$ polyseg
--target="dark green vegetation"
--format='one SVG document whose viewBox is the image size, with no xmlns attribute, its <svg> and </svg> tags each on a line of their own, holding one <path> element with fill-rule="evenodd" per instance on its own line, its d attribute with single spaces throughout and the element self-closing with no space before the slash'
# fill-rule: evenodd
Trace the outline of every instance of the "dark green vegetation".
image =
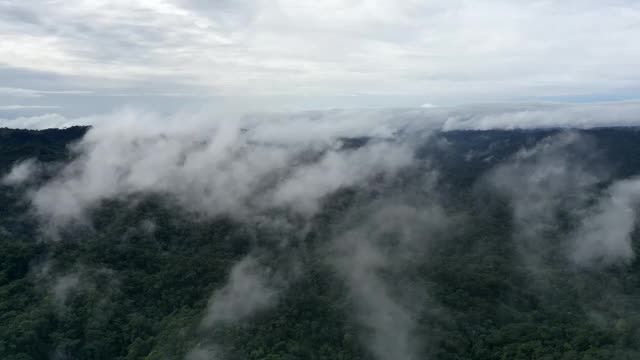
<svg viewBox="0 0 640 360">
<path fill-rule="evenodd" d="M 21 187 L 0 187 L 0 359 L 181 359 L 197 345 L 216 344 L 227 359 L 372 359 L 355 318 L 346 285 L 323 260 L 323 249 L 354 210 L 386 195 L 403 194 L 418 203 L 431 201 L 431 195 L 421 195 L 416 182 L 419 165 L 377 192 L 358 187 L 344 189 L 326 199 L 301 242 L 290 242 L 285 249 L 270 248 L 280 234 L 230 218 L 194 219 L 158 195 L 108 201 L 90 213 L 91 224 L 66 228 L 58 240 L 44 239 L 25 202 Z M 549 236 L 533 271 L 518 248 L 512 209 L 509 199 L 479 185 L 483 175 L 524 147 L 530 147 L 556 131 L 514 131 L 448 132 L 420 148 L 418 154 L 440 171 L 437 199 L 449 213 L 456 214 L 456 225 L 419 255 L 415 265 L 382 275 L 399 277 L 425 292 L 418 299 L 414 331 L 420 342 L 417 353 L 427 359 L 640 359 L 640 263 L 636 261 L 588 269 L 576 268 L 560 257 L 561 238 L 572 225 L 571 214 L 559 217 Z M 275 266 L 290 253 L 298 253 L 304 272 L 283 289 L 277 304 L 239 323 L 205 330 L 199 327 L 212 292 L 224 285 L 233 264 L 253 249 L 270 253 Z M 0 170 L 6 171 L 17 161 L 35 157 L 50 163 L 68 161 L 66 145 L 82 137 L 86 128 L 35 132 L 0 129 Z M 616 179 L 640 173 L 640 132 L 633 129 L 602 129 L 583 132 L 597 143 L 598 154 Z"/>
</svg>

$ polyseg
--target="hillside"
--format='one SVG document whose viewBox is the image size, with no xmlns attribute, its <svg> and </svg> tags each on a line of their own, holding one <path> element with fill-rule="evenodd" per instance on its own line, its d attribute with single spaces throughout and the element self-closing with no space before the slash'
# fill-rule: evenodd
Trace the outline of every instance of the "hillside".
<svg viewBox="0 0 640 360">
<path fill-rule="evenodd" d="M 635 359 L 640 357 L 640 264 L 635 255 L 640 245 L 636 225 L 639 188 L 634 177 L 640 174 L 640 130 L 633 128 L 601 128 L 586 130 L 503 130 L 435 132 L 427 136 L 392 139 L 343 138 L 339 145 L 302 147 L 291 153 L 280 145 L 235 139 L 242 144 L 214 148 L 230 156 L 212 163 L 210 148 L 223 140 L 148 135 L 138 138 L 79 128 L 37 131 L 0 129 L 0 258 L 0 358 L 5 359 L 375 359 Z M 322 180 L 329 177 L 342 179 L 336 183 Z"/>
</svg>

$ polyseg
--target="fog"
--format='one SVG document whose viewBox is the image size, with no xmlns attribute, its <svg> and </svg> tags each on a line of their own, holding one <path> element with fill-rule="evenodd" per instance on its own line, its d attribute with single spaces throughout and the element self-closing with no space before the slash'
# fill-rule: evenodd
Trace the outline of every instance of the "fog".
<svg viewBox="0 0 640 360">
<path fill-rule="evenodd" d="M 132 109 L 85 119 L 92 126 L 82 139 L 70 146 L 71 161 L 53 168 L 29 158 L 17 163 L 2 179 L 4 186 L 25 187 L 27 200 L 47 236 L 69 225 L 90 223 L 90 212 L 108 200 L 128 200 L 141 195 L 158 195 L 196 220 L 228 217 L 253 226 L 266 223 L 280 234 L 271 246 L 290 253 L 284 258 L 257 245 L 231 267 L 225 284 L 213 291 L 200 322 L 202 334 L 245 321 L 276 306 L 282 294 L 306 271 L 304 258 L 317 258 L 330 267 L 344 284 L 353 312 L 348 317 L 358 325 L 360 341 L 376 360 L 418 359 L 428 345 L 416 336 L 416 320 L 426 305 L 428 290 L 408 278 L 435 245 L 450 238 L 457 221 L 471 215 L 465 208 L 452 210 L 429 154 L 419 157 L 417 150 L 435 139 L 439 149 L 448 152 L 447 142 L 436 135 L 459 129 L 504 129 L 552 127 L 586 128 L 607 125 L 634 125 L 640 113 L 639 103 L 586 105 L 482 105 L 466 107 L 385 110 L 342 110 L 285 114 L 237 115 L 188 112 L 165 115 Z M 640 188 L 638 178 L 614 180 L 594 140 L 575 131 L 562 131 L 522 148 L 484 173 L 474 186 L 508 198 L 513 224 L 512 240 L 526 269 L 536 276 L 547 271 L 545 263 L 555 253 L 580 269 L 627 263 L 635 257 L 632 246 Z M 345 189 L 356 189 L 364 200 L 326 228 L 328 243 L 319 249 L 303 250 L 286 247 L 301 244 L 328 198 Z M 56 303 L 63 304 L 82 279 L 71 272 L 50 281 Z M 223 358 L 217 344 L 204 343 L 188 352 L 187 359 Z M 36 120 L 16 120 L 11 124 L 29 126 Z M 566 231 L 562 213 L 573 226 Z M 47 181 L 33 182 L 45 173 Z M 75 119 L 57 124 L 75 124 Z"/>
<path fill-rule="evenodd" d="M 598 264 L 603 265 L 630 262 L 635 256 L 632 244 L 632 234 L 636 227 L 638 202 L 640 201 L 640 180 L 636 178 L 616 181 L 609 187 L 594 206 L 588 210 L 579 227 L 573 235 L 573 245 L 571 257 L 574 262 L 583 266 Z"/>
<path fill-rule="evenodd" d="M 361 210 L 347 218 L 343 223 L 344 228 L 334 240 L 327 260 L 346 281 L 355 311 L 354 317 L 363 330 L 363 340 L 366 346 L 377 359 L 385 360 L 398 359 L 418 359 L 422 345 L 415 335 L 416 318 L 426 302 L 423 298 L 425 291 L 416 283 L 406 284 L 406 271 L 415 266 L 415 262 L 425 255 L 433 238 L 440 237 L 448 227 L 450 221 L 441 208 L 435 205 L 418 208 L 400 203 L 391 203 L 381 202 Z"/>
<path fill-rule="evenodd" d="M 235 264 L 228 279 L 228 283 L 221 289 L 217 290 L 214 294 L 207 310 L 207 314 L 202 323 L 203 327 L 210 327 L 219 323 L 229 323 L 243 320 L 257 311 L 262 310 L 273 304 L 276 300 L 279 282 L 274 277 L 273 270 L 263 266 L 253 257 L 247 257 Z"/>
<path fill-rule="evenodd" d="M 515 229 L 513 236 L 522 258 L 531 270 L 537 271 L 546 269 L 541 263 L 544 257 L 548 257 L 550 252 L 561 251 L 556 246 L 553 233 L 558 230 L 560 215 L 563 211 L 579 216 L 599 182 L 607 178 L 607 171 L 603 168 L 598 168 L 597 152 L 595 146 L 590 139 L 576 133 L 568 132 L 544 139 L 530 148 L 524 148 L 495 168 L 487 176 L 485 181 L 498 192 L 506 194 L 511 200 Z M 580 244 L 585 240 L 579 239 Z"/>
<path fill-rule="evenodd" d="M 279 133 L 272 130 L 273 124 L 248 128 L 246 122 L 223 119 L 210 121 L 206 118 L 196 117 L 184 121 L 173 118 L 166 119 L 168 126 L 158 127 L 159 120 L 155 114 L 128 112 L 116 114 L 90 129 L 84 138 L 71 149 L 76 159 L 68 164 L 49 182 L 31 192 L 30 196 L 35 210 L 42 219 L 55 226 L 82 219 L 88 209 L 107 199 L 119 198 L 138 193 L 157 193 L 166 194 L 187 210 L 212 216 L 222 214 L 241 216 L 275 207 L 286 207 L 302 213 L 312 214 L 322 197 L 341 187 L 354 185 L 378 175 L 394 172 L 410 163 L 413 156 L 409 145 L 389 139 L 373 139 L 364 146 L 353 149 L 341 149 L 341 137 L 349 132 L 340 126 L 320 134 L 314 139 L 293 140 L 296 129 L 288 129 L 285 125 Z M 7 183 L 16 184 L 27 180 L 31 172 L 35 172 L 38 165 L 29 160 L 17 166 L 3 180 Z"/>
</svg>

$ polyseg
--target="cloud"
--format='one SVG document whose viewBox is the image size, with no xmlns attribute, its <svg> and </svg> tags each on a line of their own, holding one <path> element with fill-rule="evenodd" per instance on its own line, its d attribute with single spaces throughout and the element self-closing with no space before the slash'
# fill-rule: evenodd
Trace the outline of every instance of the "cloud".
<svg viewBox="0 0 640 360">
<path fill-rule="evenodd" d="M 339 110 L 292 113 L 220 114 L 187 112 L 164 115 L 131 109 L 73 120 L 58 116 L 21 119 L 23 124 L 73 124 L 85 121 L 94 125 L 81 141 L 71 147 L 74 158 L 61 169 L 46 169 L 31 161 L 18 163 L 4 180 L 7 185 L 23 184 L 38 171 L 48 172 L 47 181 L 29 186 L 28 198 L 43 224 L 55 228 L 83 219 L 106 199 L 123 199 L 144 194 L 160 194 L 189 212 L 209 217 L 227 214 L 249 222 L 272 221 L 273 209 L 290 211 L 303 219 L 301 225 L 283 224 L 283 244 L 303 231 L 326 197 L 344 187 L 373 185 L 413 165 L 416 145 L 422 144 L 435 131 L 491 126 L 510 128 L 509 113 L 522 128 L 541 126 L 540 118 L 567 116 L 567 125 L 591 115 L 579 126 L 597 125 L 605 118 L 631 122 L 639 107 L 636 103 L 622 103 L 620 110 L 611 104 L 575 106 L 551 105 L 495 105 L 379 110 Z M 416 205 L 391 197 L 354 210 L 337 223 L 325 260 L 346 284 L 364 345 L 378 359 L 417 358 L 424 346 L 414 335 L 417 314 L 424 308 L 425 289 L 398 281 L 391 283 L 385 274 L 396 274 L 400 280 L 452 222 L 438 204 Z M 557 225 L 558 209 L 575 209 L 587 225 L 564 243 L 569 246 L 568 259 L 580 264 L 630 259 L 629 236 L 634 227 L 633 202 L 619 201 L 636 188 L 625 183 L 611 187 L 613 202 L 603 197 L 599 206 L 584 212 L 596 185 L 607 178 L 607 173 L 594 166 L 598 155 L 589 139 L 572 132 L 564 132 L 523 149 L 491 172 L 486 181 L 512 199 L 517 244 L 529 266 L 537 266 L 547 253 L 548 231 Z M 267 266 L 264 255 L 255 250 L 232 267 L 226 284 L 213 292 L 202 323 L 204 329 L 240 322 L 274 305 L 296 275 L 299 254 L 291 254 L 292 261 L 280 261 L 276 267 Z M 420 187 L 420 194 L 431 190 Z"/>
<path fill-rule="evenodd" d="M 136 93 L 100 93 L 99 96 L 112 97 L 157 97 L 161 98 L 166 97 L 175 97 L 179 98 L 198 97 L 209 97 L 205 94 L 194 93 L 178 92 L 138 92 Z"/>
<path fill-rule="evenodd" d="M 283 116 L 272 114 L 235 117 L 228 115 L 213 116 L 194 113 L 182 113 L 168 116 L 131 110 L 88 118 L 94 125 L 79 142 L 70 147 L 74 158 L 61 168 L 48 170 L 46 181 L 28 186 L 27 197 L 46 230 L 55 230 L 70 223 L 86 220 L 91 211 L 107 199 L 126 199 L 133 196 L 159 194 L 188 212 L 208 217 L 226 215 L 259 225 L 264 222 L 278 231 L 277 239 L 284 244 L 298 239 L 307 231 L 305 226 L 317 211 L 325 197 L 344 187 L 361 186 L 384 179 L 410 165 L 414 158 L 414 142 L 400 143 L 392 138 L 396 130 L 390 113 L 375 114 L 373 118 L 359 112 L 300 113 Z M 213 293 L 202 324 L 205 329 L 244 320 L 276 303 L 280 293 L 298 275 L 300 254 L 292 250 L 286 261 L 280 258 L 276 267 L 268 267 L 260 251 L 255 251 L 233 266 L 226 284 Z M 8 177 L 13 185 L 27 180 L 38 164 L 32 161 L 16 165 Z M 274 209 L 294 214 L 303 224 L 298 226 L 273 220 Z M 410 111 L 399 118 L 405 124 L 411 123 L 414 112 Z M 365 139 L 353 146 L 346 138 Z M 302 136 L 301 129 L 318 129 Z M 432 218 L 419 219 L 424 224 L 431 224 Z M 392 346 L 401 346 L 402 338 Z M 389 299 L 389 306 L 397 303 Z"/>
<path fill-rule="evenodd" d="M 240 216 L 256 210 L 264 211 L 273 207 L 286 207 L 305 214 L 312 214 L 324 196 L 341 188 L 354 185 L 385 173 L 392 174 L 412 163 L 414 147 L 431 133 L 440 130 L 499 128 L 535 128 L 552 124 L 556 126 L 589 127 L 605 124 L 632 125 L 639 121 L 640 103 L 625 102 L 616 104 L 560 105 L 494 105 L 382 110 L 346 110 L 238 115 L 233 113 L 208 113 L 186 112 L 164 115 L 130 109 L 118 112 L 71 119 L 55 114 L 4 120 L 0 124 L 37 129 L 87 124 L 94 126 L 73 149 L 76 159 L 40 188 L 33 189 L 31 201 L 41 217 L 57 223 L 81 218 L 85 212 L 105 199 L 145 193 L 164 193 L 188 210 L 208 214 L 234 214 Z M 497 169 L 496 182 L 509 181 L 501 186 L 516 195 L 530 197 L 522 202 L 526 207 L 549 194 L 561 193 L 594 183 L 593 173 L 579 167 L 582 159 L 574 159 L 571 153 L 561 154 L 567 149 L 578 149 L 581 142 L 575 134 L 555 138 L 559 143 L 542 143 L 535 149 L 519 153 L 512 163 Z M 34 165 L 26 162 L 17 166 L 5 181 L 19 183 Z M 359 148 L 345 148 L 342 140 L 349 137 L 367 139 Z M 521 192 L 522 187 L 533 192 Z M 535 175 L 523 178 L 524 173 Z"/>
<path fill-rule="evenodd" d="M 41 97 L 47 95 L 88 95 L 93 93 L 87 90 L 38 90 L 34 89 L 18 88 L 0 87 L 0 95 L 8 96 L 21 97 Z"/>
<path fill-rule="evenodd" d="M 598 196 L 598 186 L 611 180 L 596 147 L 590 138 L 571 132 L 566 132 L 542 140 L 532 147 L 521 150 L 508 161 L 497 166 L 486 178 L 497 191 L 507 194 L 511 199 L 515 228 L 514 237 L 522 257 L 533 271 L 538 271 L 546 268 L 541 264 L 553 254 L 560 253 L 571 262 L 582 267 L 590 267 L 626 263 L 634 259 L 635 255 L 632 245 L 632 236 L 637 222 L 637 208 L 640 203 L 640 180 L 633 178 L 614 181 Z M 568 233 L 560 227 L 562 211 L 576 228 Z"/>
<path fill-rule="evenodd" d="M 73 160 L 60 170 L 44 168 L 32 160 L 18 163 L 2 181 L 10 186 L 27 183 L 37 172 L 49 171 L 46 181 L 31 186 L 28 198 L 45 225 L 59 226 L 80 220 L 103 200 L 148 194 L 161 194 L 186 210 L 207 216 L 228 215 L 251 221 L 267 218 L 274 208 L 290 210 L 308 220 L 317 212 L 325 197 L 344 187 L 370 185 L 415 163 L 414 148 L 434 131 L 487 128 L 530 128 L 558 125 L 548 119 L 563 119 L 565 126 L 588 127 L 604 124 L 634 125 L 640 108 L 637 103 L 579 105 L 493 105 L 382 110 L 346 110 L 246 115 L 185 112 L 166 115 L 133 110 L 73 119 L 56 115 L 10 120 L 36 128 L 86 123 L 94 125 L 80 142 L 72 146 Z M 549 231 L 556 227 L 558 210 L 577 210 L 581 226 L 569 239 L 569 259 L 580 265 L 633 259 L 629 238 L 635 226 L 635 209 L 638 191 L 637 178 L 613 184 L 595 207 L 583 212 L 596 186 L 608 176 L 595 165 L 598 155 L 589 139 L 574 132 L 563 132 L 523 149 L 493 170 L 484 180 L 511 198 L 519 249 L 534 266 L 545 254 Z M 383 199 L 356 210 L 338 222 L 325 260 L 347 285 L 363 343 L 376 359 L 417 359 L 423 345 L 415 338 L 416 316 L 424 305 L 424 289 L 398 281 L 390 282 L 386 274 L 395 274 L 399 280 L 452 222 L 437 204 L 415 206 L 398 199 Z M 276 303 L 280 292 L 291 281 L 295 260 L 274 268 L 264 265 L 261 255 L 255 251 L 233 266 L 226 284 L 214 292 L 202 323 L 204 328 L 240 322 Z M 62 304 L 78 283 L 77 276 L 64 276 L 55 281 L 52 291 Z M 194 359 L 217 355 L 206 347 L 197 347 L 188 355 Z M 291 226 L 287 232 L 303 231 Z"/>
<path fill-rule="evenodd" d="M 209 328 L 215 325 L 232 323 L 245 319 L 258 311 L 266 309 L 274 303 L 278 294 L 277 282 L 273 277 L 273 270 L 260 265 L 256 258 L 248 256 L 234 265 L 226 285 L 213 293 L 207 309 L 207 313 L 202 322 L 202 326 Z"/>
<path fill-rule="evenodd" d="M 29 159 L 20 162 L 16 164 L 11 168 L 10 172 L 0 179 L 0 184 L 6 185 L 15 186 L 27 183 L 37 177 L 40 173 L 42 169 L 41 165 L 33 159 Z"/>
<path fill-rule="evenodd" d="M 513 213 L 514 231 L 513 236 L 522 259 L 531 271 L 538 272 L 547 268 L 542 265 L 551 254 L 563 251 L 561 241 L 552 235 L 558 230 L 560 215 L 562 211 L 578 217 L 587 204 L 599 183 L 607 178 L 607 173 L 599 164 L 598 154 L 593 143 L 590 139 L 574 132 L 566 132 L 543 139 L 533 146 L 521 150 L 510 159 L 499 165 L 486 176 L 485 180 L 496 191 L 509 197 Z"/>
<path fill-rule="evenodd" d="M 290 177 L 281 184 L 270 199 L 271 203 L 294 206 L 305 213 L 315 213 L 320 199 L 325 195 L 345 187 L 357 185 L 360 180 L 369 178 L 374 175 L 387 172 L 394 173 L 398 170 L 409 165 L 413 159 L 411 149 L 405 145 L 382 143 L 378 143 L 346 154 L 339 151 L 330 151 L 318 162 L 296 168 Z"/>
<path fill-rule="evenodd" d="M 466 112 L 455 114 L 447 119 L 443 126 L 444 130 L 470 129 L 475 130 L 500 129 L 560 128 L 588 128 L 614 126 L 640 126 L 640 102 L 629 101 L 627 102 L 619 102 L 584 104 L 545 104 L 501 106 L 497 105 L 491 106 L 469 107 Z"/>
<path fill-rule="evenodd" d="M 640 179 L 634 178 L 615 182 L 610 186 L 594 208 L 585 216 L 577 230 L 572 235 L 571 259 L 577 264 L 582 266 L 597 265 L 608 265 L 621 262 L 627 263 L 634 259 L 635 255 L 632 246 L 632 233 L 635 229 L 637 216 L 637 207 L 640 203 Z"/>
<path fill-rule="evenodd" d="M 401 203 L 387 203 L 383 202 L 367 207 L 357 217 L 347 217 L 343 223 L 346 227 L 334 238 L 326 261 L 336 269 L 338 273 L 346 282 L 355 312 L 355 319 L 362 329 L 362 340 L 365 347 L 379 360 L 408 359 L 418 359 L 421 345 L 415 337 L 416 317 L 419 312 L 428 302 L 420 292 L 425 290 L 413 283 L 408 287 L 402 287 L 403 272 L 412 267 L 412 263 L 419 260 L 429 248 L 430 242 L 439 237 L 451 221 L 437 205 L 422 207 L 415 207 Z"/>
<path fill-rule="evenodd" d="M 93 119 L 87 118 L 69 119 L 61 115 L 54 113 L 48 113 L 48 114 L 25 117 L 25 116 L 12 119 L 0 119 L 0 127 L 4 127 L 22 129 L 28 129 L 39 130 L 53 128 L 65 128 L 78 125 L 86 126 L 87 125 L 91 125 Z"/>
<path fill-rule="evenodd" d="M 60 307 L 64 306 L 69 296 L 74 291 L 80 286 L 80 273 L 70 273 L 55 278 L 55 281 L 52 287 L 52 292 L 54 299 L 55 304 Z"/>
<path fill-rule="evenodd" d="M 639 51 L 633 40 L 638 38 L 640 10 L 638 3 L 626 0 L 568 2 L 550 1 L 527 2 L 500 0 L 482 2 L 466 0 L 444 2 L 435 0 L 398 2 L 391 0 L 331 1 L 324 2 L 284 0 L 273 1 L 253 0 L 208 2 L 196 0 L 117 1 L 113 2 L 68 0 L 62 8 L 54 2 L 39 0 L 26 2 L 4 2 L 0 4 L 0 59 L 4 66 L 47 75 L 58 74 L 70 83 L 105 86 L 143 87 L 159 83 L 180 87 L 203 86 L 212 94 L 326 96 L 358 94 L 379 95 L 420 95 L 440 104 L 444 103 L 605 93 L 637 93 Z M 53 81 L 45 81 L 47 88 L 56 86 Z"/>
<path fill-rule="evenodd" d="M 38 109 L 55 109 L 59 108 L 59 106 L 49 105 L 0 105 L 0 111 L 7 110 L 19 110 Z"/>
<path fill-rule="evenodd" d="M 222 358 L 217 350 L 211 346 L 207 346 L 199 345 L 188 352 L 185 357 L 185 360 L 216 360 Z"/>
<path fill-rule="evenodd" d="M 47 259 L 40 263 L 32 264 L 33 279 L 36 285 L 45 289 L 50 296 L 49 299 L 57 311 L 66 311 L 69 299 L 77 294 L 90 290 L 96 290 L 97 287 L 106 286 L 107 293 L 102 295 L 107 295 L 112 287 L 116 285 L 117 281 L 113 277 L 114 271 L 104 268 L 91 268 L 79 263 L 75 264 L 73 268 L 64 270 L 59 268 L 59 264 L 50 259 Z M 96 275 L 102 277 L 99 285 Z"/>
<path fill-rule="evenodd" d="M 253 128 L 248 135 L 257 140 L 264 140 L 281 144 L 302 144 L 332 138 L 355 136 L 366 136 L 389 139 L 399 132 L 410 133 L 464 130 L 557 128 L 575 128 L 580 129 L 619 126 L 640 126 L 640 102 L 634 101 L 581 104 L 537 103 L 472 104 L 455 106 L 422 107 L 387 109 L 345 109 L 306 111 L 262 111 L 245 104 L 230 101 L 215 107 L 168 112 L 169 115 L 159 116 L 156 120 L 158 126 L 164 127 L 168 121 L 180 122 L 174 118 L 196 116 L 200 118 L 217 117 L 233 118 L 240 126 Z M 146 113 L 126 106 L 125 110 L 78 117 L 68 117 L 54 113 L 28 117 L 24 116 L 12 119 L 0 119 L 0 127 L 39 129 L 77 125 L 98 125 L 102 123 L 117 122 L 117 117 L 130 112 Z"/>
<path fill-rule="evenodd" d="M 43 220 L 56 224 L 82 219 L 87 211 L 105 199 L 120 198 L 138 194 L 164 194 L 187 210 L 208 215 L 224 214 L 241 217 L 251 213 L 263 212 L 276 207 L 287 208 L 302 214 L 312 214 L 323 197 L 343 187 L 351 186 L 385 174 L 392 174 L 411 162 L 413 152 L 410 144 L 397 144 L 388 139 L 374 139 L 356 148 L 341 148 L 341 136 L 351 133 L 357 136 L 365 136 L 376 130 L 368 128 L 357 129 L 342 123 L 323 122 L 324 132 L 295 141 L 296 129 L 280 123 L 280 133 L 272 132 L 270 120 L 242 119 L 221 117 L 212 121 L 206 116 L 195 114 L 178 114 L 166 117 L 151 113 L 125 111 L 89 119 L 94 125 L 82 140 L 71 148 L 76 157 L 42 186 L 32 189 L 30 198 L 35 210 Z M 76 121 L 65 122 L 56 115 L 43 120 L 48 125 L 55 121 L 70 125 Z M 27 170 L 17 167 L 12 178 Z M 314 122 L 304 118 L 291 120 L 311 124 Z"/>
</svg>

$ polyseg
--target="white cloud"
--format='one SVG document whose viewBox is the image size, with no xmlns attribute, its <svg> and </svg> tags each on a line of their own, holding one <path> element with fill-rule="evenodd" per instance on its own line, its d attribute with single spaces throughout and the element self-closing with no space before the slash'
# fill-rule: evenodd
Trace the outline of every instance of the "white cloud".
<svg viewBox="0 0 640 360">
<path fill-rule="evenodd" d="M 206 118 L 223 118 L 238 122 L 239 127 L 252 127 L 249 137 L 281 144 L 304 144 L 330 138 L 354 136 L 366 136 L 382 138 L 390 138 L 399 131 L 406 133 L 440 130 L 446 131 L 461 130 L 556 128 L 590 128 L 612 126 L 640 126 L 640 101 L 579 104 L 542 103 L 538 104 L 495 104 L 406 108 L 402 109 L 350 109 L 344 110 L 261 112 L 245 113 L 252 107 L 230 102 L 219 106 L 217 110 L 205 109 L 194 111 L 175 112 L 170 116 L 155 117 L 156 125 L 165 128 L 168 124 L 173 129 L 179 129 L 181 122 L 186 120 L 191 126 L 194 118 L 207 123 Z M 60 128 L 78 125 L 96 125 L 108 123 L 118 124 L 121 120 L 144 112 L 125 108 L 124 111 L 78 117 L 67 117 L 54 113 L 32 116 L 23 116 L 11 119 L 0 119 L 0 127 L 36 129 Z M 34 109 L 50 109 L 35 105 Z M 30 105 L 24 109 L 33 109 Z"/>
<path fill-rule="evenodd" d="M 303 212 L 314 213 L 317 209 L 319 200 L 325 195 L 341 188 L 355 185 L 358 180 L 369 178 L 373 175 L 388 171 L 393 172 L 410 164 L 413 159 L 411 149 L 407 146 L 395 144 L 378 143 L 347 154 L 337 151 L 329 151 L 319 162 L 301 166 L 295 169 L 289 178 L 282 183 L 269 200 L 272 204 L 294 205 Z"/>
<path fill-rule="evenodd" d="M 587 128 L 613 126 L 640 126 L 640 102 L 623 102 L 599 103 L 570 105 L 556 104 L 548 104 L 516 106 L 491 106 L 476 108 L 471 107 L 460 113 L 449 117 L 443 125 L 443 130 L 470 129 L 478 130 L 495 129 L 557 128 Z"/>
<path fill-rule="evenodd" d="M 355 321 L 364 329 L 363 344 L 377 360 L 418 359 L 420 341 L 415 338 L 416 321 L 418 310 L 428 304 L 424 289 L 414 281 L 409 288 L 402 286 L 402 271 L 412 267 L 416 259 L 422 258 L 427 251 L 432 240 L 440 238 L 453 222 L 437 204 L 418 208 L 403 204 L 396 204 L 382 201 L 369 208 L 361 209 L 362 214 L 348 215 L 343 219 L 345 228 L 332 241 L 329 254 L 325 259 L 346 283 L 350 299 L 353 304 Z M 393 273 L 393 277 L 384 276 Z"/>
<path fill-rule="evenodd" d="M 162 82 L 166 84 L 206 86 L 211 93 L 239 95 L 282 94 L 294 95 L 419 94 L 440 103 L 533 96 L 554 96 L 636 91 L 639 76 L 640 48 L 633 40 L 640 36 L 640 5 L 631 1 L 509 1 L 505 0 L 403 1 L 383 0 L 333 1 L 253 0 L 208 2 L 195 0 L 115 1 L 67 1 L 38 0 L 29 2 L 7 1 L 0 3 L 0 65 L 76 78 L 112 80 L 132 84 Z"/>
<path fill-rule="evenodd" d="M 413 141 L 394 142 L 398 134 L 410 137 L 424 137 L 437 130 L 501 128 L 530 128 L 550 126 L 585 127 L 608 125 L 639 125 L 640 103 L 626 103 L 571 106 L 553 105 L 528 105 L 422 108 L 390 110 L 356 110 L 244 115 L 197 113 L 179 113 L 168 116 L 131 110 L 82 118 L 70 119 L 54 114 L 0 121 L 0 126 L 35 128 L 66 127 L 74 125 L 95 125 L 74 148 L 79 157 L 43 186 L 33 191 L 31 200 L 39 214 L 55 223 L 81 218 L 85 211 L 105 199 L 145 192 L 168 194 L 187 209 L 212 215 L 223 214 L 245 215 L 248 210 L 288 207 L 304 214 L 313 214 L 323 197 L 343 187 L 357 184 L 385 173 L 392 174 L 410 163 L 413 157 Z M 543 168 L 533 167 L 527 174 L 540 170 L 541 179 L 572 179 L 561 172 L 568 169 L 568 158 L 555 156 L 556 162 L 546 161 Z M 340 150 L 343 137 L 373 137 L 365 146 L 354 149 Z M 16 167 L 6 180 L 18 184 L 34 165 L 23 164 Z M 560 189 L 576 188 L 576 180 L 567 184 L 559 182 Z M 524 200 L 525 208 L 536 201 Z M 541 197 L 539 193 L 530 193 L 535 200 Z M 534 176 L 519 181 L 536 181 Z M 516 168 L 514 176 L 523 173 Z M 522 194 L 518 186 L 514 193 Z"/>
<path fill-rule="evenodd" d="M 381 110 L 377 109 L 362 109 L 315 111 L 258 112 L 247 114 L 241 105 L 232 102 L 220 105 L 218 110 L 202 109 L 197 117 L 203 118 L 210 117 L 241 118 L 241 126 L 251 126 L 253 130 L 251 136 L 277 143 L 302 143 L 311 142 L 321 139 L 349 136 L 368 136 L 388 138 L 398 131 L 413 132 L 427 130 L 445 130 L 527 129 L 536 128 L 588 128 L 612 126 L 640 126 L 640 102 L 634 101 L 619 102 L 578 104 L 541 103 L 537 104 L 497 104 L 426 107 Z M 0 127 L 39 129 L 80 125 L 94 125 L 106 122 L 118 122 L 117 117 L 128 116 L 133 112 L 126 111 L 79 117 L 66 117 L 56 113 L 10 119 L 0 119 Z M 166 126 L 168 122 L 173 122 L 174 128 L 182 121 L 181 117 L 192 118 L 194 111 L 176 112 L 173 116 L 156 118 L 157 125 Z M 244 109 L 252 109 L 247 104 Z M 35 108 L 48 108 L 35 105 Z"/>
<path fill-rule="evenodd" d="M 167 195 L 188 210 L 209 215 L 227 214 L 240 216 L 277 207 L 285 207 L 304 214 L 312 214 L 324 196 L 344 187 L 364 182 L 371 178 L 395 172 L 409 164 L 414 155 L 409 145 L 392 144 L 388 141 L 375 140 L 355 149 L 339 150 L 341 136 L 349 134 L 363 136 L 374 134 L 375 128 L 354 128 L 340 122 L 323 121 L 324 131 L 295 141 L 296 128 L 287 128 L 290 123 L 314 124 L 314 120 L 293 117 L 287 122 L 279 124 L 281 132 L 276 133 L 269 130 L 273 125 L 268 118 L 239 118 L 223 116 L 214 117 L 195 114 L 181 114 L 165 116 L 131 110 L 84 119 L 95 125 L 72 150 L 79 156 L 49 181 L 31 192 L 31 199 L 37 213 L 54 224 L 65 223 L 70 220 L 81 220 L 86 211 L 104 199 L 122 197 L 142 193 L 158 193 Z M 38 121 L 48 126 L 55 122 L 67 126 L 82 122 L 51 115 L 43 119 L 17 119 L 21 124 L 32 125 Z M 18 165 L 11 174 L 27 173 Z M 22 179 L 26 176 L 11 175 L 11 179 Z"/>
<path fill-rule="evenodd" d="M 31 129 L 38 130 L 52 128 L 65 128 L 76 125 L 91 125 L 95 121 L 93 117 L 70 119 L 58 114 L 52 113 L 47 114 L 27 117 L 20 117 L 13 119 L 0 119 L 0 127 L 27 129 Z"/>
<path fill-rule="evenodd" d="M 590 265 L 599 264 L 606 265 L 619 262 L 630 262 L 635 256 L 632 244 L 632 232 L 636 229 L 637 207 L 640 202 L 640 179 L 633 178 L 618 181 L 612 184 L 596 206 L 585 217 L 573 235 L 571 259 L 579 265 Z"/>
<path fill-rule="evenodd" d="M 207 328 L 220 323 L 232 323 L 246 318 L 255 312 L 269 307 L 276 299 L 277 295 L 277 291 L 270 282 L 270 270 L 260 265 L 255 258 L 248 256 L 234 265 L 226 285 L 214 293 L 209 304 L 206 315 L 202 322 L 202 326 Z"/>
<path fill-rule="evenodd" d="M 33 159 L 27 159 L 29 160 L 22 161 L 18 163 L 13 166 L 10 172 L 0 179 L 0 184 L 7 185 L 19 185 L 27 182 L 37 175 L 40 171 L 40 167 L 38 163 Z"/>
<path fill-rule="evenodd" d="M 40 97 L 46 95 L 88 95 L 93 93 L 87 90 L 43 90 L 20 88 L 0 87 L 0 95 L 6 96 L 23 97 Z"/>
<path fill-rule="evenodd" d="M 606 173 L 594 166 L 595 148 L 590 140 L 577 133 L 565 132 L 543 139 L 531 147 L 521 149 L 508 160 L 495 167 L 486 176 L 485 180 L 497 191 L 510 196 L 514 227 L 514 239 L 519 253 L 530 270 L 536 273 L 548 269 L 543 264 L 550 255 L 558 250 L 560 241 L 549 235 L 558 227 L 560 211 L 566 211 L 577 216 L 586 205 L 592 192 L 598 183 L 606 179 Z"/>
<path fill-rule="evenodd" d="M 59 106 L 49 105 L 0 105 L 0 111 L 5 110 L 18 110 L 37 109 L 55 109 L 59 108 Z"/>
</svg>

